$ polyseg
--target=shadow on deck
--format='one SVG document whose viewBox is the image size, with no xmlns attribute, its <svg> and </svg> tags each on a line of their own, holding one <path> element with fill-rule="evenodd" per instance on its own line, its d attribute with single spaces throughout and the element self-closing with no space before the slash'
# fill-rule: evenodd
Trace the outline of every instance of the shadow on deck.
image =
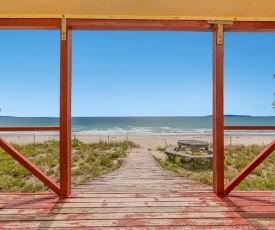
<svg viewBox="0 0 275 230">
<path fill-rule="evenodd" d="M 0 194 L 0 229 L 10 228 L 29 229 L 71 228 L 76 229 L 84 228 L 89 229 L 196 229 L 200 228 L 207 229 L 275 229 L 275 192 L 232 192 L 228 197 L 218 197 L 212 192 L 212 188 L 203 184 L 189 180 L 174 173 L 161 168 L 146 150 L 134 149 L 128 156 L 125 162 L 119 170 L 97 178 L 74 189 L 70 197 L 63 199 L 52 193 L 20 194 Z"/>
</svg>

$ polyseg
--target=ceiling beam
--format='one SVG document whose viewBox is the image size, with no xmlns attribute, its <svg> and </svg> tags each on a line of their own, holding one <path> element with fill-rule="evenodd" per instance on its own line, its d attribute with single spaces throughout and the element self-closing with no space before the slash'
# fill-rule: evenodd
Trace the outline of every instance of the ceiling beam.
<svg viewBox="0 0 275 230">
<path fill-rule="evenodd" d="M 224 25 L 224 31 L 227 32 L 275 32 L 275 22 L 271 22 L 267 21 L 263 22 L 256 22 L 248 21 L 250 22 L 233 21 L 233 25 Z"/>
<path fill-rule="evenodd" d="M 93 20 L 85 19 L 68 19 L 67 22 L 70 29 L 75 30 L 115 30 L 138 31 L 213 31 L 214 27 L 206 22 L 208 21 L 195 21 L 173 20 L 138 20 L 134 19 L 130 20 L 125 19 L 119 20 L 115 19 L 91 19 Z"/>
<path fill-rule="evenodd" d="M 75 30 L 102 30 L 125 31 L 169 31 L 210 32 L 214 30 L 215 26 L 216 25 L 210 24 L 206 21 L 202 20 L 161 20 L 127 19 L 67 19 L 67 22 L 70 29 Z M 60 29 L 61 25 L 61 19 L 33 19 L 0 19 L 0 29 L 5 30 L 56 30 Z M 275 22 L 253 22 L 249 21 L 245 22 L 237 21 L 233 21 L 233 25 L 224 25 L 224 32 L 275 32 Z"/>
<path fill-rule="evenodd" d="M 11 30 L 57 30 L 60 28 L 61 24 L 61 19 L 36 19 L 32 18 L 34 19 L 0 19 L 0 29 Z"/>
</svg>

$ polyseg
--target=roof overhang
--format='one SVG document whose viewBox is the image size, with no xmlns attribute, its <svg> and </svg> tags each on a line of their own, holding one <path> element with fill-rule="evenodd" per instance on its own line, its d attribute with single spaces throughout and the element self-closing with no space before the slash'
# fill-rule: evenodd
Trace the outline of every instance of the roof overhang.
<svg viewBox="0 0 275 230">
<path fill-rule="evenodd" d="M 275 4 L 274 0 L 42 0 L 2 0 L 0 3 L 0 18 L 57 18 L 92 19 L 138 19 L 181 20 L 221 20 L 244 21 L 275 21 Z"/>
</svg>

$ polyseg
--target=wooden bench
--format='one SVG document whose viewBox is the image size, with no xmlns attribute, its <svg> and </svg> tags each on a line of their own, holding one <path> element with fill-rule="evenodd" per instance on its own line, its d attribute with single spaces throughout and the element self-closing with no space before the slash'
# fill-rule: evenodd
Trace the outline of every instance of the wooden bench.
<svg viewBox="0 0 275 230">
<path fill-rule="evenodd" d="M 165 151 L 165 152 L 170 159 L 172 154 L 172 156 L 179 156 L 187 158 L 195 159 L 202 158 L 211 158 L 209 159 L 213 158 L 213 154 L 211 150 L 208 151 L 208 154 L 202 155 L 198 155 L 186 153 L 181 152 L 177 151 L 179 150 L 178 146 L 169 146 Z"/>
</svg>

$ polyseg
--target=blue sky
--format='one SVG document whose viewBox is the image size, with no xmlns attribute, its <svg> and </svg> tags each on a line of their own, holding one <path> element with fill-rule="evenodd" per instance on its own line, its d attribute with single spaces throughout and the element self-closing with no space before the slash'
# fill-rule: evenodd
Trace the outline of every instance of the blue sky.
<svg viewBox="0 0 275 230">
<path fill-rule="evenodd" d="M 73 82 L 72 115 L 77 116 L 203 116 L 212 114 L 212 33 L 172 32 L 133 32 L 75 31 L 73 35 Z M 59 116 L 59 31 L 0 31 L 0 106 L 1 110 L 0 116 L 45 116 L 54 117 Z M 275 81 L 272 76 L 275 71 L 275 33 L 225 33 L 225 114 L 242 114 L 258 116 L 274 116 L 275 112 L 272 108 L 272 103 L 274 99 Z"/>
</svg>

